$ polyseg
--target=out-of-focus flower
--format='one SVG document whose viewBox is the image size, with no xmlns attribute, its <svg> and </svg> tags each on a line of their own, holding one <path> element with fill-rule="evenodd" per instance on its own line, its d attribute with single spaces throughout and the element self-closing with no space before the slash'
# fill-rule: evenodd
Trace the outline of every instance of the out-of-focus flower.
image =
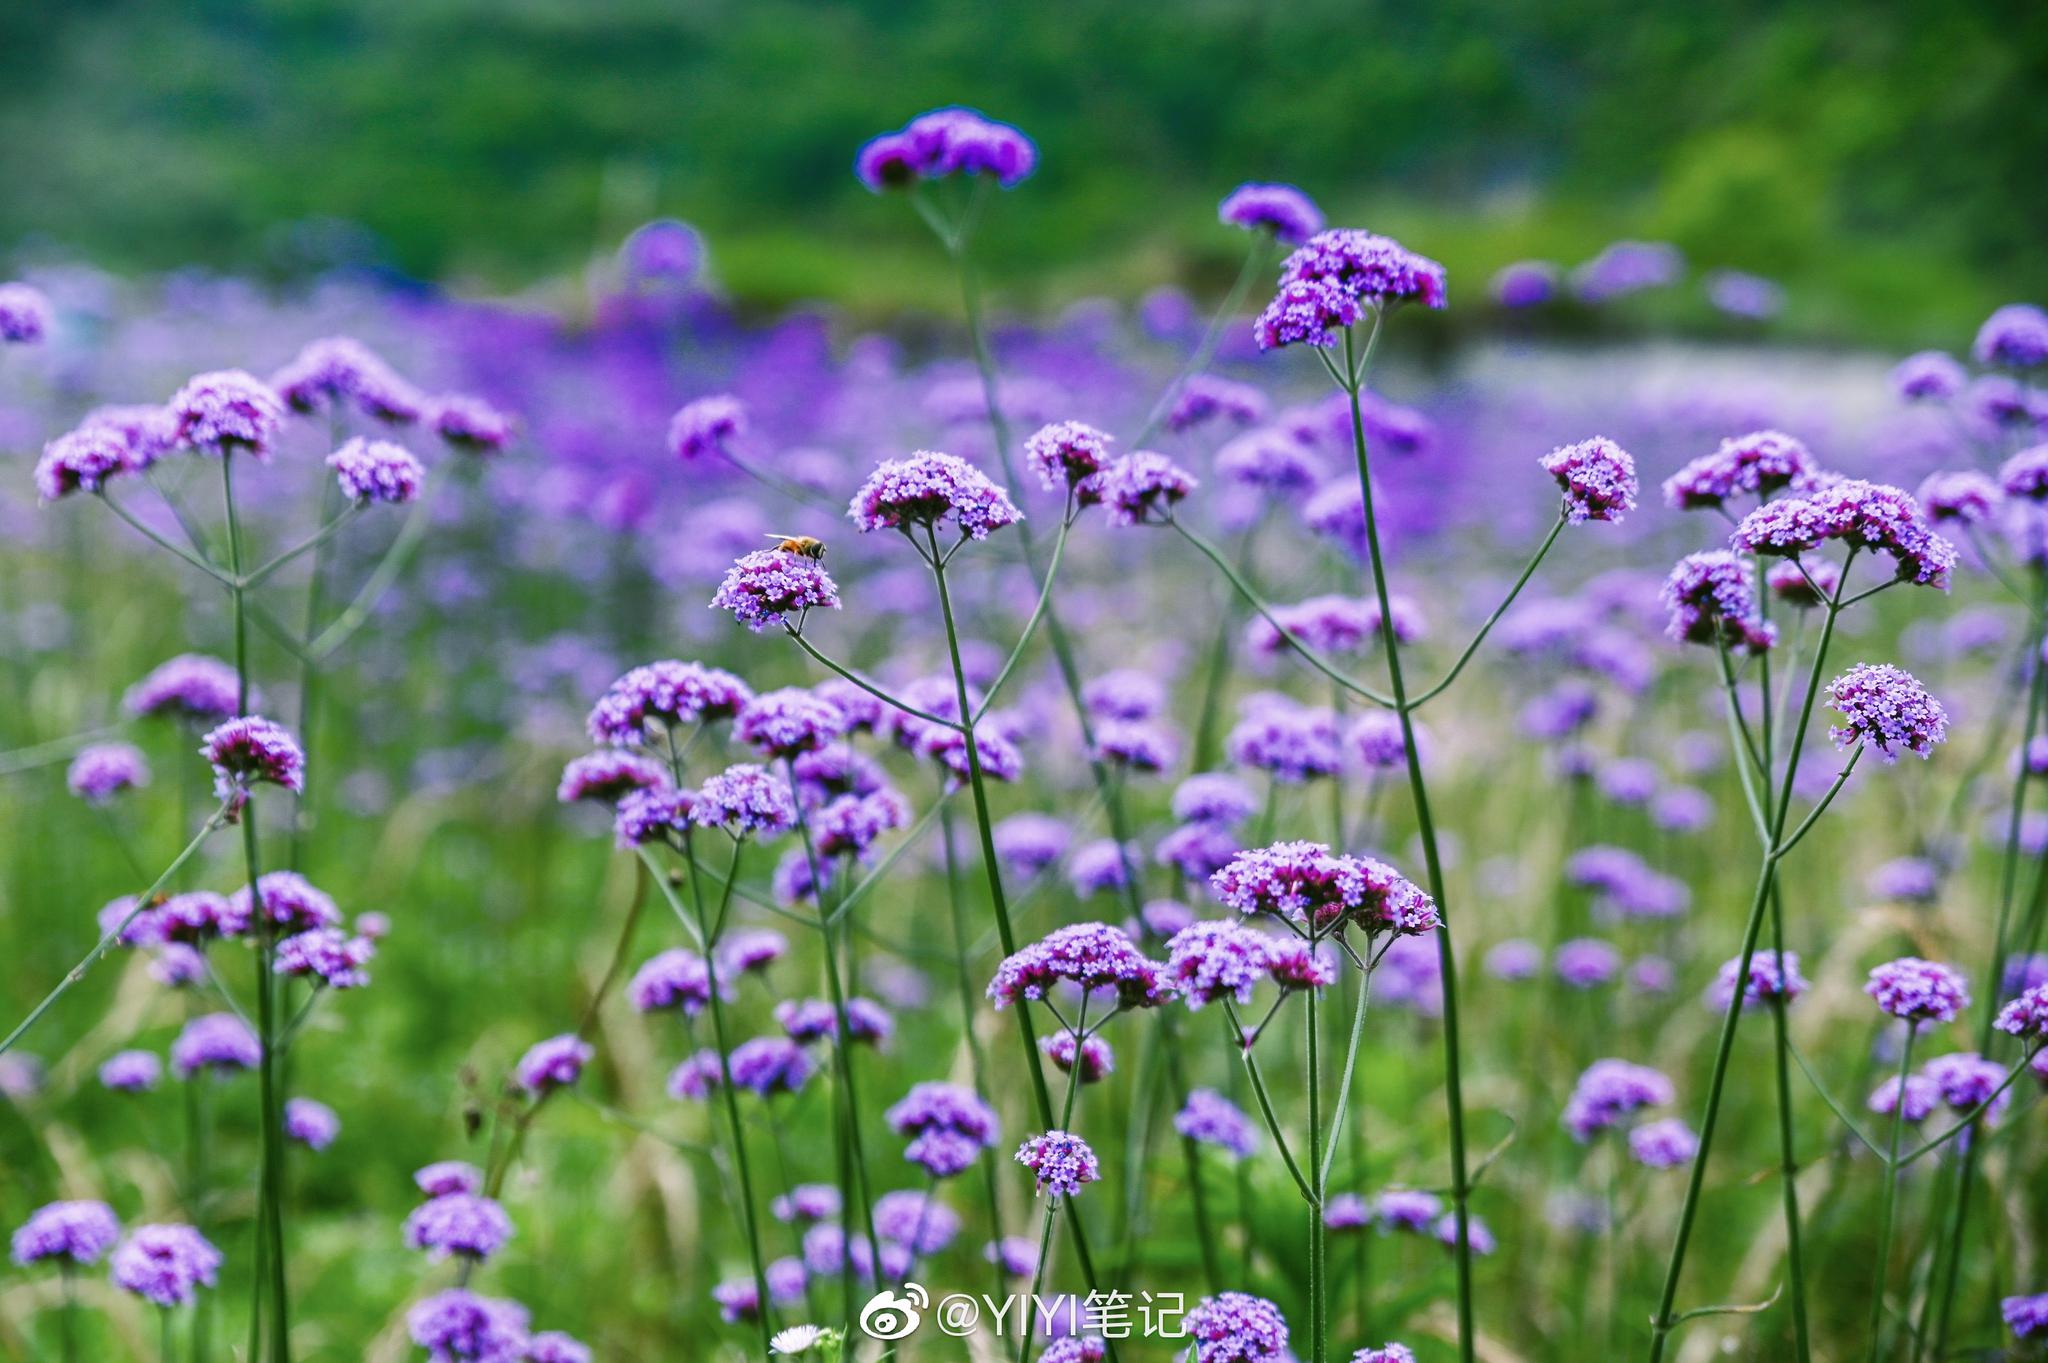
<svg viewBox="0 0 2048 1363">
<path fill-rule="evenodd" d="M 1265 231 L 1281 242 L 1297 246 L 1323 229 L 1323 215 L 1308 195 L 1294 186 L 1281 183 L 1248 182 L 1239 186 L 1223 199 L 1219 207 L 1219 219 L 1225 225 L 1253 231 Z"/>
<path fill-rule="evenodd" d="M 393 442 L 355 438 L 347 442 L 327 457 L 326 466 L 334 472 L 343 497 L 356 503 L 404 504 L 418 498 L 425 479 L 425 469 L 410 452 Z"/>
<path fill-rule="evenodd" d="M 110 1265 L 114 1285 L 162 1307 L 174 1308 L 192 1301 L 199 1286 L 214 1287 L 223 1258 L 219 1251 L 193 1227 L 179 1223 L 136 1226 L 114 1252 Z"/>
</svg>

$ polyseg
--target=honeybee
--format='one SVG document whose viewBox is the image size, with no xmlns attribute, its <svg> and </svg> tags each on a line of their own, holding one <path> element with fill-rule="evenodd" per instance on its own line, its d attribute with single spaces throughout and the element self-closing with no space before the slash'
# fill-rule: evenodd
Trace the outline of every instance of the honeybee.
<svg viewBox="0 0 2048 1363">
<path fill-rule="evenodd" d="M 826 546 L 823 541 L 811 536 L 771 533 L 766 537 L 779 541 L 776 547 L 779 551 L 803 556 L 813 560 L 822 561 L 826 554 Z"/>
</svg>

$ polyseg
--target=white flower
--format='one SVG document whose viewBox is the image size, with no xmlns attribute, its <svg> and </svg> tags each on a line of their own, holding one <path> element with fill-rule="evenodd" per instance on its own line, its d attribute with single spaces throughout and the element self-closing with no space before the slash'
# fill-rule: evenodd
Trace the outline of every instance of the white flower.
<svg viewBox="0 0 2048 1363">
<path fill-rule="evenodd" d="M 790 1356 L 804 1354 L 824 1340 L 827 1332 L 815 1325 L 805 1324 L 786 1328 L 773 1335 L 770 1341 L 770 1353 L 775 1355 Z"/>
</svg>

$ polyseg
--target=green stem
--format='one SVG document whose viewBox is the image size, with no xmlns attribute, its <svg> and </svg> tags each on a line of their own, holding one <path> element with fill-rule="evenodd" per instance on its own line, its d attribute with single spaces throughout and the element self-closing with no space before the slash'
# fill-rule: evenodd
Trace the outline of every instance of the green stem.
<svg viewBox="0 0 2048 1363">
<path fill-rule="evenodd" d="M 1252 283 L 1265 269 L 1276 240 L 1268 230 L 1255 230 L 1240 272 L 1231 289 L 1212 316 L 1197 347 L 1155 402 L 1144 425 L 1132 439 L 1131 448 L 1141 450 L 1170 413 L 1178 394 L 1188 381 L 1205 370 L 1221 338 L 1224 327 L 1238 315 Z"/>
<path fill-rule="evenodd" d="M 1910 1021 L 1902 1049 L 1887 1154 L 1884 1191 L 1868 1326 L 1868 1360 L 1876 1363 L 1880 1356 L 1880 1338 L 1884 1321 L 1884 1303 L 1893 1233 L 1899 1176 L 1898 1159 L 1906 1105 L 1905 1085 L 1910 1073 L 1912 1056 L 1917 1035 L 1917 1024 Z"/>
<path fill-rule="evenodd" d="M 1314 1196 L 1308 1211 L 1309 1233 L 1309 1284 L 1311 1303 L 1311 1363 L 1326 1363 L 1328 1323 L 1323 1208 L 1325 1180 L 1322 1152 L 1320 1029 L 1317 988 L 1305 989 L 1306 1021 L 1306 1076 L 1309 1146 L 1309 1166 L 1314 1172 Z"/>
</svg>

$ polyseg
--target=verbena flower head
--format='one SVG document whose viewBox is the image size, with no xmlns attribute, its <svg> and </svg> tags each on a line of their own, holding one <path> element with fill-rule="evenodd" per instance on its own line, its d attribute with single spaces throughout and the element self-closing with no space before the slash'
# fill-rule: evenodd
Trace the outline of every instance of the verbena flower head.
<svg viewBox="0 0 2048 1363">
<path fill-rule="evenodd" d="M 1945 352 L 1929 350 L 1916 353 L 1903 360 L 1891 371 L 1890 382 L 1893 392 L 1906 401 L 1947 401 L 1960 395 L 1967 385 L 1968 375 L 1961 363 Z"/>
<path fill-rule="evenodd" d="M 1214 419 L 1222 418 L 1245 426 L 1264 419 L 1269 411 L 1269 401 L 1261 390 L 1251 385 L 1209 374 L 1198 374 L 1189 377 L 1182 385 L 1165 419 L 1166 429 L 1182 434 Z"/>
<path fill-rule="evenodd" d="M 623 850 L 653 843 L 673 842 L 688 832 L 697 800 L 696 794 L 661 784 L 630 791 L 619 799 L 613 824 L 615 845 Z"/>
<path fill-rule="evenodd" d="M 223 801 L 240 806 L 256 784 L 271 783 L 297 794 L 304 789 L 304 755 L 293 735 L 282 726 L 261 716 L 250 715 L 229 719 L 205 734 L 200 751 L 213 768 L 215 795 Z"/>
<path fill-rule="evenodd" d="M 1102 498 L 1110 508 L 1112 520 L 1118 525 L 1163 524 L 1171 518 L 1172 509 L 1194 491 L 1200 480 L 1165 455 L 1155 451 L 1135 451 L 1117 460 L 1102 478 Z"/>
<path fill-rule="evenodd" d="M 1299 281 L 1319 281 L 1334 285 L 1356 301 L 1383 306 L 1412 300 L 1437 310 L 1446 303 L 1445 272 L 1439 263 L 1414 253 L 1392 239 L 1357 229 L 1332 229 L 1316 234 L 1289 256 L 1282 266 L 1283 286 Z"/>
<path fill-rule="evenodd" d="M 745 1041 L 733 1049 L 727 1061 L 733 1084 L 764 1098 L 780 1093 L 799 1093 L 816 1069 L 811 1057 L 800 1044 L 786 1037 L 764 1036 Z"/>
<path fill-rule="evenodd" d="M 1097 1034 L 1077 1039 L 1073 1032 L 1061 1030 L 1040 1041 L 1040 1050 L 1062 1074 L 1074 1074 L 1078 1083 L 1085 1085 L 1099 1082 L 1114 1071 L 1114 1054 L 1107 1041 Z"/>
<path fill-rule="evenodd" d="M 1001 961 L 985 993 L 998 1009 L 1020 1002 L 1042 999 L 1056 983 L 1065 982 L 1090 993 L 1099 990 L 1114 991 L 1121 1008 L 1153 1007 L 1171 998 L 1174 990 L 1165 968 L 1144 956 L 1122 930 L 1100 922 L 1066 925 Z"/>
<path fill-rule="evenodd" d="M 1844 723 L 1830 728 L 1830 736 L 1840 749 L 1846 750 L 1860 743 L 1870 744 L 1887 764 L 1896 761 L 1901 749 L 1928 758 L 1934 746 L 1946 740 L 1947 712 L 1913 676 L 1890 664 L 1860 664 L 1848 670 L 1827 686 L 1828 704 L 1842 715 Z"/>
<path fill-rule="evenodd" d="M 1250 816 L 1258 807 L 1257 797 L 1246 783 L 1236 776 L 1221 772 L 1204 772 L 1189 776 L 1176 787 L 1172 797 L 1172 813 L 1175 818 L 1184 823 L 1234 824 Z"/>
<path fill-rule="evenodd" d="M 635 667 L 616 680 L 590 713 L 586 728 L 594 742 L 622 746 L 655 741 L 664 730 L 692 723 L 706 723 L 735 716 L 752 697 L 752 691 L 733 673 L 693 662 L 666 660 Z"/>
<path fill-rule="evenodd" d="M 1164 725 L 1152 722 L 1107 720 L 1095 725 L 1094 756 L 1114 767 L 1128 772 L 1157 773 L 1172 767 L 1179 757 L 1180 745 L 1177 735 Z"/>
<path fill-rule="evenodd" d="M 1916 1125 L 1925 1120 L 1940 1105 L 1941 1095 L 1938 1086 L 1931 1080 L 1919 1075 L 1905 1076 L 1902 1084 L 1900 1076 L 1894 1075 L 1882 1083 L 1869 1095 L 1866 1104 L 1869 1111 L 1884 1116 L 1898 1115 L 1901 1121 Z"/>
<path fill-rule="evenodd" d="M 1186 1138 L 1222 1149 L 1237 1159 L 1249 1158 L 1257 1149 L 1256 1130 L 1250 1118 L 1234 1104 L 1213 1089 L 1197 1088 L 1191 1090 L 1183 1107 L 1174 1117 L 1175 1130 Z"/>
<path fill-rule="evenodd" d="M 885 1113 L 885 1120 L 897 1134 L 910 1138 L 904 1158 L 927 1169 L 934 1177 L 951 1177 L 968 1169 L 982 1150 L 991 1147 L 1000 1136 L 1000 1125 L 994 1110 L 969 1088 L 927 1081 L 916 1085 Z"/>
<path fill-rule="evenodd" d="M 1955 545 L 1931 530 L 1913 497 L 1896 487 L 1845 478 L 1803 496 L 1782 498 L 1752 510 L 1738 525 L 1730 538 L 1733 548 L 1762 556 L 1797 557 L 1830 540 L 1893 557 L 1899 580 L 1946 589 L 1956 561 Z"/>
<path fill-rule="evenodd" d="M 531 1336 L 526 1347 L 526 1363 L 592 1363 L 593 1353 L 588 1347 L 565 1332 L 548 1330 Z"/>
<path fill-rule="evenodd" d="M 1005 189 L 1014 187 L 1036 170 L 1037 152 L 1033 142 L 1014 127 L 988 119 L 974 110 L 951 106 L 920 115 L 901 130 L 876 136 L 861 148 L 855 160 L 856 176 L 873 192 L 906 188 L 921 180 L 940 178 L 955 174 L 987 174 Z"/>
<path fill-rule="evenodd" d="M 456 1194 L 474 1194 L 481 1190 L 483 1182 L 482 1172 L 468 1163 L 457 1161 L 442 1161 L 422 1167 L 414 1175 L 415 1185 L 428 1197 L 435 1198 Z"/>
<path fill-rule="evenodd" d="M 1271 233 L 1276 240 L 1292 245 L 1299 245 L 1324 229 L 1323 215 L 1308 195 L 1289 184 L 1248 182 L 1239 186 L 1223 199 L 1219 207 L 1219 219 L 1224 225 Z"/>
<path fill-rule="evenodd" d="M 523 1054 L 515 1069 L 515 1077 L 521 1089 L 536 1095 L 574 1084 L 594 1054 L 594 1049 L 576 1034 L 563 1034 L 537 1042 Z"/>
<path fill-rule="evenodd" d="M 564 803 L 583 801 L 615 803 L 633 791 L 666 788 L 670 778 L 663 765 L 651 757 L 630 751 L 603 749 L 572 759 L 565 767 L 557 788 L 557 800 Z"/>
<path fill-rule="evenodd" d="M 1375 1202 L 1374 1215 L 1383 1232 L 1392 1231 L 1425 1232 L 1442 1212 L 1441 1199 L 1426 1190 L 1394 1189 L 1380 1193 Z"/>
<path fill-rule="evenodd" d="M 1808 448 L 1795 437 L 1773 430 L 1761 430 L 1724 440 L 1715 452 L 1695 459 L 1665 481 L 1662 491 L 1667 504 L 1677 509 L 1714 509 L 1738 495 L 1770 496 L 1781 490 L 1808 491 L 1818 486 L 1821 470 Z"/>
<path fill-rule="evenodd" d="M 1442 923 L 1434 900 L 1391 866 L 1370 857 L 1355 858 L 1364 879 L 1364 893 L 1362 901 L 1352 914 L 1353 921 L 1371 937 L 1384 932 L 1404 936 L 1415 936 L 1435 931 Z"/>
<path fill-rule="evenodd" d="M 1484 966 L 1488 974 L 1497 979 L 1510 982 L 1524 981 L 1535 977 L 1543 965 L 1543 950 L 1532 942 L 1525 939 L 1510 939 L 1497 944 L 1488 951 L 1484 959 Z"/>
<path fill-rule="evenodd" d="M 330 337 L 308 343 L 290 363 L 272 376 L 271 386 L 294 411 L 310 414 L 349 404 L 371 417 L 394 424 L 411 424 L 422 416 L 427 400 L 376 354 L 360 342 L 348 337 Z"/>
<path fill-rule="evenodd" d="M 99 1068 L 98 1077 L 101 1084 L 111 1091 L 132 1093 L 150 1091 L 157 1087 L 162 1074 L 162 1064 L 158 1056 L 150 1051 L 126 1050 L 109 1057 Z"/>
<path fill-rule="evenodd" d="M 2016 499 L 2035 502 L 2048 501 L 2048 444 L 2038 444 L 2023 449 L 2014 454 L 2001 465 L 1998 477 L 2000 488 L 2008 496 Z"/>
<path fill-rule="evenodd" d="M 1915 496 L 1932 524 L 1952 523 L 1966 527 L 1982 524 L 1990 520 L 1997 509 L 2002 491 L 1999 484 L 1983 473 L 1972 470 L 1932 472 L 1920 486 Z"/>
<path fill-rule="evenodd" d="M 1071 840 L 1071 831 L 1064 822 L 1050 815 L 1027 811 L 1007 817 L 994 826 L 992 832 L 997 855 L 1008 868 L 1023 875 L 1035 874 L 1057 861 L 1065 852 Z"/>
<path fill-rule="evenodd" d="M 509 1300 L 483 1297 L 462 1288 L 451 1288 L 415 1304 L 407 1313 L 407 1330 L 414 1343 L 427 1352 L 430 1363 L 523 1363 L 527 1357 L 529 1314 L 524 1306 Z"/>
<path fill-rule="evenodd" d="M 191 1302 L 200 1286 L 213 1287 L 224 1258 L 216 1248 L 192 1226 L 179 1224 L 136 1226 L 113 1254 L 110 1266 L 114 1285 L 163 1308 L 174 1308 Z"/>
<path fill-rule="evenodd" d="M 921 1256 L 940 1253 L 956 1238 L 963 1225 L 959 1214 L 925 1191 L 897 1190 L 876 1197 L 873 1208 L 876 1235 L 880 1239 L 900 1245 Z"/>
<path fill-rule="evenodd" d="M 2002 1317 L 2015 1336 L 2023 1339 L 2048 1332 L 2048 1292 L 2029 1296 L 2016 1295 L 2002 1298 L 2000 1303 Z"/>
<path fill-rule="evenodd" d="M 35 344 L 45 339 L 51 323 L 51 309 L 47 297 L 40 291 L 24 282 L 0 282 L 0 344 Z"/>
<path fill-rule="evenodd" d="M 882 790 L 866 795 L 844 795 L 834 798 L 817 811 L 813 833 L 817 855 L 827 858 L 841 855 L 866 856 L 883 833 L 902 826 L 909 818 L 909 806 L 894 790 Z"/>
<path fill-rule="evenodd" d="M 341 1126 L 338 1116 L 329 1106 L 312 1099 L 297 1097 L 286 1101 L 283 1116 L 283 1131 L 287 1138 L 298 1142 L 317 1152 L 327 1149 L 339 1135 Z"/>
<path fill-rule="evenodd" d="M 1263 692 L 1241 701 L 1241 718 L 1226 737 L 1225 748 L 1233 762 L 1267 773 L 1279 782 L 1295 784 L 1336 775 L 1341 768 L 1341 750 L 1335 715 L 1329 709 L 1303 706 L 1286 697 Z"/>
<path fill-rule="evenodd" d="M 265 459 L 285 420 L 282 399 L 267 385 L 239 369 L 200 374 L 186 383 L 169 402 L 168 409 L 176 417 L 179 442 L 207 455 L 221 458 L 238 452 Z"/>
<path fill-rule="evenodd" d="M 668 430 L 668 449 L 674 455 L 685 462 L 723 454 L 729 441 L 745 433 L 748 428 L 748 412 L 742 400 L 730 395 L 712 395 L 689 402 L 674 414 Z"/>
<path fill-rule="evenodd" d="M 1166 690 L 1161 680 L 1151 673 L 1125 667 L 1088 679 L 1082 686 L 1082 700 L 1092 718 L 1099 720 L 1142 721 L 1156 717 L 1166 706 Z"/>
<path fill-rule="evenodd" d="M 1552 262 L 1532 260 L 1513 262 L 1498 270 L 1489 282 L 1489 293 L 1502 308 L 1517 310 L 1540 306 L 1551 301 L 1558 295 L 1561 278 L 1560 270 Z"/>
<path fill-rule="evenodd" d="M 837 1189 L 831 1184 L 798 1184 L 786 1195 L 775 1198 L 771 1204 L 771 1213 L 780 1221 L 787 1223 L 812 1223 L 838 1216 L 842 1204 Z"/>
<path fill-rule="evenodd" d="M 1015 1160 L 1033 1172 L 1037 1191 L 1051 1198 L 1075 1195 L 1084 1185 L 1100 1180 L 1099 1160 L 1087 1143 L 1077 1136 L 1061 1130 L 1051 1130 L 1028 1138 L 1016 1152 Z"/>
<path fill-rule="evenodd" d="M 764 973 L 770 965 L 788 953 L 789 943 L 781 933 L 771 929 L 743 928 L 728 933 L 719 949 L 718 956 L 721 974 L 742 975 L 750 973 Z"/>
<path fill-rule="evenodd" d="M 846 732 L 845 713 L 835 705 L 802 688 L 789 687 L 758 694 L 742 709 L 735 726 L 735 735 L 770 758 L 787 758 L 821 749 Z"/>
<path fill-rule="evenodd" d="M 694 1017 L 711 1002 L 711 991 L 718 983 L 709 964 L 700 955 L 683 948 L 669 948 L 650 958 L 637 970 L 628 987 L 628 998 L 639 1011 L 679 1010 L 687 1017 Z"/>
<path fill-rule="evenodd" d="M 706 781 L 699 790 L 690 816 L 695 824 L 707 827 L 719 827 L 736 837 L 750 835 L 768 839 L 785 833 L 795 825 L 796 813 L 792 792 L 784 780 L 756 764 L 737 764 Z"/>
<path fill-rule="evenodd" d="M 1048 491 L 1078 490 L 1084 492 L 1084 500 L 1099 500 L 1099 476 L 1112 460 L 1109 449 L 1114 437 L 1079 421 L 1060 421 L 1043 426 L 1028 439 L 1025 446 L 1026 461 Z"/>
<path fill-rule="evenodd" d="M 1620 970 L 1621 960 L 1618 950 L 1611 944 L 1596 938 L 1577 938 L 1560 944 L 1555 954 L 1553 967 L 1558 979 L 1569 987 L 1577 989 L 1591 989 L 1610 984 Z"/>
<path fill-rule="evenodd" d="M 1638 1126 L 1629 1132 L 1630 1153 L 1637 1162 L 1649 1168 L 1666 1169 L 1681 1167 L 1691 1163 L 1698 1151 L 1698 1138 L 1683 1120 L 1676 1118 L 1665 1118 Z"/>
<path fill-rule="evenodd" d="M 195 723 L 213 723 L 233 717 L 238 709 L 238 686 L 236 670 L 227 663 L 205 655 L 187 654 L 174 657 L 152 670 L 128 689 L 123 698 L 123 707 L 136 716 L 167 716 Z"/>
<path fill-rule="evenodd" d="M 1972 355 L 1979 363 L 2020 369 L 2033 368 L 2048 363 L 2048 313 L 2033 304 L 2009 304 L 1996 309 L 1981 326 L 1973 343 Z"/>
<path fill-rule="evenodd" d="M 1274 297 L 1253 323 L 1253 338 L 1262 352 L 1298 343 L 1326 349 L 1338 345 L 1345 331 L 1360 321 L 1364 311 L 1358 299 L 1337 283 L 1323 279 L 1284 279 Z"/>
<path fill-rule="evenodd" d="M 1289 1328 L 1276 1304 L 1248 1293 L 1231 1291 L 1205 1297 L 1186 1315 L 1184 1326 L 1191 1343 L 1191 1363 L 1276 1363 L 1288 1357 Z"/>
<path fill-rule="evenodd" d="M 13 1260 L 23 1267 L 58 1258 L 72 1265 L 90 1265 L 97 1262 L 120 1236 L 120 1223 L 112 1210 L 104 1202 L 88 1201 L 57 1201 L 40 1207 L 13 1233 L 11 1247 Z"/>
<path fill-rule="evenodd" d="M 1370 1204 L 1357 1193 L 1342 1193 L 1328 1197 L 1322 1217 L 1326 1228 L 1332 1231 L 1343 1232 L 1362 1230 L 1372 1223 L 1372 1210 Z"/>
<path fill-rule="evenodd" d="M 1764 1002 L 1793 1002 L 1806 991 L 1809 985 L 1801 973 L 1798 953 L 1759 949 L 1752 954 L 1742 1005 L 1746 1010 Z M 1742 961 L 1739 956 L 1723 963 L 1707 997 L 1714 1008 L 1725 1009 L 1733 999 Z"/>
<path fill-rule="evenodd" d="M 410 1248 L 427 1253 L 431 1260 L 439 1261 L 452 1255 L 479 1262 L 498 1252 L 513 1235 L 512 1221 L 496 1201 L 474 1193 L 450 1193 L 431 1198 L 408 1215 L 403 1227 L 404 1243 Z"/>
<path fill-rule="evenodd" d="M 1758 613 L 1750 564 L 1730 551 L 1718 550 L 1689 555 L 1679 560 L 1661 588 L 1662 601 L 1670 613 L 1667 635 L 1679 641 L 1707 644 L 1719 642 L 1753 653 L 1768 648 L 1775 634 Z"/>
<path fill-rule="evenodd" d="M 1296 637 L 1313 650 L 1323 653 L 1350 653 L 1378 644 L 1383 619 L 1377 600 L 1332 594 L 1271 608 L 1271 620 L 1260 614 L 1247 627 L 1247 641 L 1256 652 L 1277 656 L 1291 647 L 1288 636 Z M 1411 643 L 1423 637 L 1424 629 L 1420 610 L 1406 597 L 1392 597 L 1389 602 L 1395 637 L 1401 643 Z"/>
<path fill-rule="evenodd" d="M 709 604 L 714 608 L 730 610 L 738 621 L 754 632 L 794 619 L 799 629 L 809 609 L 841 609 L 836 582 L 820 562 L 805 555 L 769 548 L 751 551 L 741 556 L 728 570 Z"/>
<path fill-rule="evenodd" d="M 1953 1021 L 1971 1002 L 1964 977 L 1953 968 L 1916 957 L 1903 957 L 1871 969 L 1865 991 L 1884 1013 L 1913 1023 Z"/>
<path fill-rule="evenodd" d="M 394 442 L 359 438 L 349 440 L 327 457 L 326 464 L 336 475 L 338 485 L 345 498 L 356 503 L 405 504 L 417 499 L 424 482 L 425 470 L 416 457 Z"/>
<path fill-rule="evenodd" d="M 1637 479 L 1633 458 L 1611 440 L 1597 436 L 1577 443 L 1560 447 L 1538 460 L 1542 468 L 1555 479 L 1562 491 L 1565 517 L 1574 524 L 1589 520 L 1617 522 L 1636 505 Z"/>
<path fill-rule="evenodd" d="M 141 750 L 129 743 L 103 743 L 88 746 L 80 750 L 68 767 L 66 781 L 68 789 L 75 795 L 91 804 L 104 804 L 118 794 L 149 785 L 150 767 Z"/>
<path fill-rule="evenodd" d="M 60 436 L 46 445 L 32 475 L 39 499 L 46 503 L 56 502 L 76 492 L 99 493 L 112 479 L 135 470 L 129 443 L 111 428 L 87 426 Z"/>
<path fill-rule="evenodd" d="M 1563 1123 L 1577 1141 L 1585 1143 L 1601 1132 L 1619 1125 L 1627 1116 L 1644 1107 L 1666 1105 L 1675 1100 L 1675 1090 L 1669 1078 L 1657 1070 L 1618 1059 L 1597 1060 L 1579 1078 L 1563 1114 Z"/>
<path fill-rule="evenodd" d="M 263 912 L 269 920 L 283 930 L 295 932 L 336 926 L 342 919 L 333 899 L 294 871 L 265 872 L 257 882 Z M 244 925 L 255 918 L 256 904 L 245 885 L 231 897 L 232 912 Z M 224 929 L 224 935 L 234 935 Z"/>
<path fill-rule="evenodd" d="M 202 1070 L 225 1071 L 253 1068 L 261 1061 L 261 1048 L 257 1038 L 242 1021 L 231 1013 L 214 1013 L 197 1017 L 186 1023 L 170 1049 L 172 1065 L 181 1078 L 189 1078 Z"/>
<path fill-rule="evenodd" d="M 1265 848 L 1244 851 L 1211 877 L 1210 885 L 1219 902 L 1244 914 L 1266 913 L 1291 921 L 1325 927 L 1356 912 L 1366 903 L 1370 888 L 1366 867 L 1357 859 L 1333 853 L 1325 844 L 1301 841 L 1276 843 Z"/>
<path fill-rule="evenodd" d="M 366 937 L 351 937 L 335 928 L 316 928 L 283 938 L 277 945 L 274 969 L 279 975 L 316 980 L 326 988 L 349 989 L 368 985 L 370 977 L 365 968 L 374 954 L 375 944 Z"/>
<path fill-rule="evenodd" d="M 862 533 L 886 529 L 936 528 L 951 522 L 963 536 L 980 541 L 993 531 L 1021 521 L 1024 517 L 1005 491 L 972 465 L 952 454 L 919 450 L 905 459 L 881 461 L 850 503 L 849 515 Z"/>
<path fill-rule="evenodd" d="M 1995 1021 L 1997 1029 L 2010 1035 L 2030 1041 L 2038 1040 L 2048 1033 L 2048 984 L 2034 986 L 2006 1004 L 1999 1012 Z"/>
<path fill-rule="evenodd" d="M 1970 1113 L 1984 1107 L 1983 1120 L 1996 1121 L 2009 1101 L 2009 1095 L 1999 1093 L 2007 1074 L 2004 1067 L 1974 1052 L 1959 1052 L 1934 1057 L 1923 1067 L 1922 1074 L 1935 1085 L 1945 1103 L 1957 1113 Z"/>
<path fill-rule="evenodd" d="M 1415 1354 L 1404 1345 L 1396 1342 L 1390 1342 L 1378 1347 L 1361 1349 L 1352 1356 L 1351 1363 L 1415 1363 Z"/>
<path fill-rule="evenodd" d="M 443 441 L 454 449 L 477 455 L 497 454 L 513 439 L 514 420 L 484 400 L 471 395 L 449 394 L 434 400 L 428 414 L 428 424 Z"/>
<path fill-rule="evenodd" d="M 1249 1003 L 1255 986 L 1268 977 L 1270 937 L 1235 920 L 1203 920 L 1180 930 L 1167 943 L 1167 968 L 1182 999 L 1192 1011 L 1211 1003 L 1228 997 L 1241 1005 Z"/>
</svg>

